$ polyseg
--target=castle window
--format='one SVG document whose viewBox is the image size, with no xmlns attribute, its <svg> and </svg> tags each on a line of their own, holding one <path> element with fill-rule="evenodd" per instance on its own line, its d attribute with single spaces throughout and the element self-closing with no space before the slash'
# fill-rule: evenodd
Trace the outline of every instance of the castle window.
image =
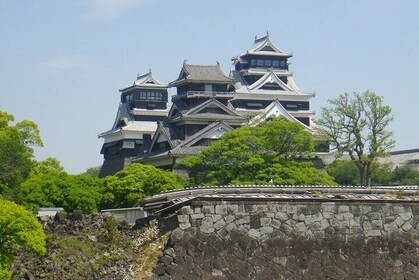
<svg viewBox="0 0 419 280">
<path fill-rule="evenodd" d="M 276 68 L 280 67 L 279 66 L 279 61 L 277 60 L 273 60 L 272 62 L 272 66 Z"/>
<path fill-rule="evenodd" d="M 140 99 L 143 100 L 162 100 L 162 93 L 160 92 L 152 92 L 148 91 L 150 92 L 140 92 Z"/>
<path fill-rule="evenodd" d="M 287 104 L 286 107 L 288 109 L 292 109 L 297 110 L 298 109 L 298 105 L 296 104 Z"/>
<path fill-rule="evenodd" d="M 124 141 L 123 144 L 122 148 L 127 149 L 134 149 L 135 147 L 135 142 L 133 141 Z"/>
<path fill-rule="evenodd" d="M 257 66 L 259 67 L 263 67 L 264 65 L 264 60 L 262 60 L 258 59 L 257 62 Z"/>
<path fill-rule="evenodd" d="M 265 66 L 267 67 L 271 67 L 272 63 L 272 61 L 270 60 L 265 60 Z"/>
<path fill-rule="evenodd" d="M 285 61 L 280 61 L 280 66 L 281 68 L 285 68 Z"/>
<path fill-rule="evenodd" d="M 256 66 L 256 60 L 255 59 L 251 59 L 251 66 L 254 66 L 252 67 Z"/>
</svg>

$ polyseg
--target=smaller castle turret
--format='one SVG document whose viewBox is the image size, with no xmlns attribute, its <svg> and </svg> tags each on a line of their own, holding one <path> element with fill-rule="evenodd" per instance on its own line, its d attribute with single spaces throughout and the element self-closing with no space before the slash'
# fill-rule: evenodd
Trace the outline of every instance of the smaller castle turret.
<svg viewBox="0 0 419 280">
<path fill-rule="evenodd" d="M 99 134 L 98 137 L 105 139 L 100 153 L 104 155 L 104 162 L 100 174 L 101 177 L 111 175 L 124 168 L 131 163 L 131 157 L 138 156 L 146 151 L 157 128 L 157 122 L 165 119 L 168 113 L 168 96 L 167 85 L 161 83 L 154 78 L 150 69 L 148 73 L 137 77 L 133 84 L 127 87 L 120 89 L 121 97 L 115 121 L 111 130 Z"/>
</svg>

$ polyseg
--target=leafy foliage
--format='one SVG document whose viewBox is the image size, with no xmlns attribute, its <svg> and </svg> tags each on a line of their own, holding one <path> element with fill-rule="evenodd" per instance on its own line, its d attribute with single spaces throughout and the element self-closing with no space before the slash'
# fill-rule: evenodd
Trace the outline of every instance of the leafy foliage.
<svg viewBox="0 0 419 280">
<path fill-rule="evenodd" d="M 395 169 L 394 169 L 391 175 L 391 184 L 398 185 L 419 185 L 419 171 L 406 167 L 399 167 Z"/>
<path fill-rule="evenodd" d="M 18 249 L 30 250 L 38 254 L 43 255 L 46 253 L 45 244 L 45 235 L 40 224 L 34 216 L 33 214 L 14 203 L 0 197 L 0 279 L 6 279 L 10 278 L 10 274 L 8 271 L 13 260 L 13 250 Z"/>
<path fill-rule="evenodd" d="M 352 161 L 348 160 L 338 160 L 326 166 L 326 170 L 328 174 L 334 178 L 334 181 L 340 185 L 357 185 L 359 182 L 359 174 L 358 170 L 356 166 Z"/>
<path fill-rule="evenodd" d="M 372 92 L 367 91 L 361 94 L 356 93 L 352 96 L 346 93 L 340 95 L 338 98 L 329 100 L 330 108 L 323 108 L 321 118 L 316 121 L 320 130 L 330 142 L 332 149 L 336 150 L 338 154 L 348 153 L 351 159 L 355 164 L 359 172 L 360 184 L 365 186 L 369 186 L 374 166 L 378 158 L 386 155 L 388 150 L 394 146 L 394 142 L 392 138 L 392 133 L 387 130 L 388 125 L 394 119 L 391 115 L 391 107 L 383 104 L 383 98 Z"/>
<path fill-rule="evenodd" d="M 88 175 L 94 177 L 99 177 L 100 169 L 101 171 L 101 166 L 93 166 L 95 167 L 91 167 L 87 168 L 85 172 L 80 175 Z"/>
<path fill-rule="evenodd" d="M 38 211 L 40 207 L 62 207 L 68 212 L 78 209 L 85 213 L 95 212 L 104 208 L 131 207 L 137 204 L 146 196 L 153 195 L 162 191 L 183 187 L 184 180 L 170 172 L 157 169 L 152 166 L 138 164 L 134 164 L 126 169 L 119 172 L 113 176 L 109 176 L 105 179 L 101 179 L 87 175 L 71 175 L 56 169 L 42 169 L 42 172 L 34 172 L 28 180 L 21 184 L 20 193 L 20 197 L 22 205 L 34 212 Z"/>
<path fill-rule="evenodd" d="M 315 169 L 310 162 L 297 162 L 290 159 L 308 159 L 314 150 L 312 135 L 299 124 L 283 120 L 273 120 L 256 127 L 242 127 L 223 135 L 220 140 L 215 142 L 199 155 L 185 158 L 180 165 L 188 169 L 192 185 L 214 185 L 241 184 L 266 184 L 270 182 L 277 184 L 334 184 L 330 177 Z"/>
<path fill-rule="evenodd" d="M 371 177 L 371 185 L 419 185 L 419 171 L 406 167 L 399 167 L 392 170 L 388 164 L 384 164 L 374 163 L 374 172 Z M 355 164 L 349 160 L 338 160 L 325 167 L 329 175 L 333 177 L 336 182 L 340 185 L 357 185 L 359 181 L 359 174 Z"/>
<path fill-rule="evenodd" d="M 45 172 L 34 174 L 26 181 L 21 185 L 20 196 L 23 205 L 34 212 L 38 211 L 40 207 L 62 207 L 69 212 L 78 209 L 85 213 L 89 213 L 98 210 L 101 199 L 101 193 L 100 195 L 101 185 L 100 180 L 87 175 L 70 175 L 66 173 L 55 170 L 46 170 Z"/>
<path fill-rule="evenodd" d="M 64 172 L 64 169 L 58 159 L 51 157 L 49 157 L 43 161 L 35 163 L 33 170 L 32 168 L 32 173 L 35 174 L 44 173 L 44 174 L 49 172 L 50 171 Z"/>
<path fill-rule="evenodd" d="M 140 164 L 132 164 L 127 168 L 120 171 L 113 176 L 109 176 L 104 179 L 103 190 L 103 207 L 107 208 L 126 207 L 131 207 L 138 204 L 144 197 L 156 194 L 160 192 L 183 187 L 185 182 L 182 178 L 170 172 L 158 169 L 153 166 Z"/>
<path fill-rule="evenodd" d="M 14 116 L 0 110 L 0 191 L 5 197 L 14 198 L 15 190 L 20 186 L 18 185 L 29 176 L 31 170 L 34 165 L 33 156 L 33 151 L 32 146 L 42 146 L 42 142 L 39 134 L 39 130 L 37 126 L 34 122 L 26 120 L 20 122 L 13 126 L 9 123 L 14 121 Z"/>
</svg>

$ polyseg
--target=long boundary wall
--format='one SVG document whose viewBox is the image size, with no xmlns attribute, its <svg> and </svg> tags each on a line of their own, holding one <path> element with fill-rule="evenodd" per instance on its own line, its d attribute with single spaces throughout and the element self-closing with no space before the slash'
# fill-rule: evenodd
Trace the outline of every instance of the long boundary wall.
<svg viewBox="0 0 419 280">
<path fill-rule="evenodd" d="M 282 194 L 288 198 L 267 195 L 243 198 L 238 195 L 222 196 L 218 195 L 198 197 L 189 200 L 164 218 L 160 216 L 160 223 L 173 222 L 169 240 L 163 249 L 163 254 L 154 270 L 153 279 L 419 279 L 418 262 L 419 257 L 418 206 L 417 194 L 413 192 L 410 197 L 403 198 L 403 194 L 389 191 L 381 193 L 381 199 L 375 199 L 373 194 L 362 199 L 342 200 L 309 200 L 298 194 Z"/>
</svg>

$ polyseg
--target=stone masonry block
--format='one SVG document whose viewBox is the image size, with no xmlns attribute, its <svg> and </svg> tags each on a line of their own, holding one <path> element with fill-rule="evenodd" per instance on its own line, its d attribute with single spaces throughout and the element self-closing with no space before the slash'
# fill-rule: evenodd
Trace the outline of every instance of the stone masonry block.
<svg viewBox="0 0 419 280">
<path fill-rule="evenodd" d="M 402 220 L 406 221 L 410 220 L 413 216 L 412 212 L 403 212 L 405 213 L 400 213 L 399 216 Z"/>
<path fill-rule="evenodd" d="M 189 223 L 179 223 L 179 228 L 183 230 L 184 230 L 191 227 L 191 223 L 187 222 Z"/>
<path fill-rule="evenodd" d="M 206 216 L 202 213 L 198 213 L 200 214 L 194 214 L 190 215 L 190 217 L 192 220 L 201 219 L 202 219 Z"/>
<path fill-rule="evenodd" d="M 338 208 L 338 213 L 346 213 L 350 212 L 350 207 L 347 205 L 339 205 Z"/>
<path fill-rule="evenodd" d="M 297 213 L 297 209 L 298 209 L 296 205 L 294 205 L 290 204 L 292 205 L 287 205 L 287 209 L 286 210 L 288 214 L 295 214 Z"/>
<path fill-rule="evenodd" d="M 238 219 L 234 222 L 238 225 L 245 224 L 249 224 L 250 222 L 250 216 L 244 216 L 243 218 L 239 219 Z"/>
<path fill-rule="evenodd" d="M 178 218 L 178 222 L 181 223 L 189 223 L 189 215 L 178 215 L 177 218 Z"/>
<path fill-rule="evenodd" d="M 305 221 L 306 217 L 304 214 L 294 214 L 293 217 L 294 220 L 299 221 Z"/>
<path fill-rule="evenodd" d="M 262 235 L 265 234 L 269 234 L 273 232 L 273 227 L 268 226 L 264 226 L 259 229 L 259 230 Z"/>
<path fill-rule="evenodd" d="M 230 223 L 234 221 L 236 219 L 235 215 L 226 215 L 228 216 L 224 216 L 224 220 L 226 223 Z"/>
<path fill-rule="evenodd" d="M 259 238 L 261 235 L 260 231 L 254 229 L 250 229 L 248 232 L 248 236 L 254 238 Z"/>
<path fill-rule="evenodd" d="M 203 218 L 202 221 L 201 225 L 204 226 L 212 227 L 213 225 L 213 218 L 211 217 L 207 217 L 207 216 Z"/>
<path fill-rule="evenodd" d="M 212 215 L 211 216 L 213 221 L 216 222 L 219 220 L 220 220 L 224 217 L 223 216 L 218 214 L 214 214 Z"/>
<path fill-rule="evenodd" d="M 412 227 L 412 226 L 410 222 L 405 222 L 407 223 L 403 224 L 402 229 L 407 232 L 408 231 L 413 228 Z"/>
<path fill-rule="evenodd" d="M 365 235 L 368 237 L 380 236 L 382 235 L 380 230 L 373 229 L 375 230 L 370 230 L 366 231 Z"/>
<path fill-rule="evenodd" d="M 226 224 L 226 222 L 222 219 L 218 220 L 218 221 L 214 223 L 213 227 L 217 230 L 225 226 Z"/>
<path fill-rule="evenodd" d="M 304 232 L 308 229 L 307 228 L 304 222 L 300 222 L 296 224 L 294 228 L 295 228 L 296 231 L 300 232 Z"/>
<path fill-rule="evenodd" d="M 189 215 L 194 213 L 193 210 L 192 206 L 186 205 L 188 206 L 184 206 L 182 207 L 180 212 L 184 215 Z"/>
<path fill-rule="evenodd" d="M 288 214 L 284 212 L 279 212 L 275 213 L 275 218 L 282 221 L 285 221 L 289 219 Z"/>
<path fill-rule="evenodd" d="M 265 226 L 269 226 L 271 223 L 272 219 L 270 218 L 261 218 L 260 221 L 260 223 L 262 227 Z"/>
<path fill-rule="evenodd" d="M 201 210 L 203 212 L 201 213 L 208 214 L 214 214 L 215 212 L 215 206 L 213 205 L 209 205 L 211 206 L 203 206 Z"/>
<path fill-rule="evenodd" d="M 205 226 L 203 224 L 200 228 L 200 231 L 205 233 L 209 233 L 207 234 L 211 233 L 215 231 L 214 227 L 210 226 Z"/>
</svg>

